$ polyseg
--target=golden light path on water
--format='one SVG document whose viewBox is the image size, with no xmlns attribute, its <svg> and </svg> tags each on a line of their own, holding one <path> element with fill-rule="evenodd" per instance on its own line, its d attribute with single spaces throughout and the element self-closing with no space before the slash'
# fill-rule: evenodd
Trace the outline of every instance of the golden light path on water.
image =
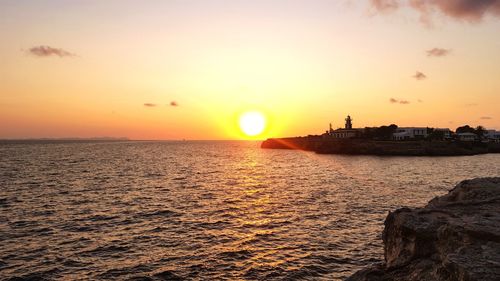
<svg viewBox="0 0 500 281">
<path fill-rule="evenodd" d="M 5 277 L 25 277 L 66 280 L 84 277 L 97 280 L 143 278 L 171 280 L 182 278 L 190 280 L 279 280 L 288 279 L 341 280 L 358 269 L 381 258 L 383 252 L 380 235 L 387 212 L 401 206 L 421 206 L 434 197 L 444 193 L 460 180 L 472 177 L 499 175 L 500 169 L 500 154 L 464 157 L 388 157 L 323 155 L 300 151 L 259 149 L 260 142 L 248 141 L 211 142 L 206 140 L 181 142 L 35 143 L 0 145 L 0 231 L 0 274 Z"/>
</svg>

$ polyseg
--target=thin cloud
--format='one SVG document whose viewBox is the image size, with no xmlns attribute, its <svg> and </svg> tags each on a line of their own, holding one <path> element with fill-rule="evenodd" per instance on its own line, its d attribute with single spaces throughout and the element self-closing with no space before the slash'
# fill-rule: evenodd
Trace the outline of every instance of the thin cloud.
<svg viewBox="0 0 500 281">
<path fill-rule="evenodd" d="M 424 73 L 417 71 L 415 75 L 411 76 L 417 80 L 423 80 L 427 78 L 427 77 Z"/>
<path fill-rule="evenodd" d="M 426 51 L 428 57 L 443 57 L 448 55 L 452 51 L 449 49 L 437 48 L 433 48 L 431 49 Z"/>
<path fill-rule="evenodd" d="M 377 11 L 382 12 L 390 12 L 394 11 L 398 9 L 400 5 L 398 0 L 371 0 L 371 4 Z"/>
<path fill-rule="evenodd" d="M 500 0 L 409 0 L 410 6 L 420 12 L 421 16 L 421 20 L 424 22 L 432 22 L 432 16 L 435 12 L 437 10 L 444 15 L 457 20 L 472 22 L 479 22 L 487 15 L 500 16 Z"/>
<path fill-rule="evenodd" d="M 393 98 L 391 98 L 389 99 L 390 103 L 406 104 L 410 104 L 410 101 L 404 100 L 400 100 Z"/>
<path fill-rule="evenodd" d="M 73 57 L 77 55 L 70 52 L 60 48 L 54 48 L 49 46 L 39 45 L 41 46 L 36 46 L 29 49 L 28 52 L 29 53 L 35 56 L 40 57 L 58 56 L 59 57 Z"/>
<path fill-rule="evenodd" d="M 423 100 L 420 99 L 416 100 L 420 103 L 423 103 Z"/>
<path fill-rule="evenodd" d="M 171 101 L 170 104 L 170 106 L 177 107 L 178 105 L 179 104 L 175 101 Z"/>
<path fill-rule="evenodd" d="M 147 107 L 156 107 L 157 105 L 153 103 L 144 103 L 144 106 Z"/>
<path fill-rule="evenodd" d="M 480 117 L 480 119 L 485 120 L 489 120 L 494 119 L 492 117 L 488 116 L 484 116 Z"/>
<path fill-rule="evenodd" d="M 500 17 L 500 0 L 370 0 L 371 4 L 378 12 L 385 13 L 397 10 L 405 6 L 407 6 L 417 11 L 420 15 L 421 22 L 428 26 L 432 26 L 432 17 L 438 12 L 443 15 L 458 21 L 475 22 L 480 22 L 484 17 L 489 16 Z"/>
<path fill-rule="evenodd" d="M 467 107 L 471 107 L 478 106 L 478 104 L 476 103 L 468 103 L 463 106 Z"/>
</svg>

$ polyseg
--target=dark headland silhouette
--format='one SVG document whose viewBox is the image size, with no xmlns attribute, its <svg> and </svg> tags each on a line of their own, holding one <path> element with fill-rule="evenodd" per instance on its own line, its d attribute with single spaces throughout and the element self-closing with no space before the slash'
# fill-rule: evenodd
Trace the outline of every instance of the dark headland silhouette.
<svg viewBox="0 0 500 281">
<path fill-rule="evenodd" d="M 87 142 L 117 142 L 130 141 L 129 137 L 92 137 L 88 138 L 76 137 L 65 137 L 63 138 L 29 138 L 7 139 L 0 139 L 0 143 L 60 143 L 62 142 L 67 143 L 76 142 L 74 143 Z"/>
<path fill-rule="evenodd" d="M 329 129 L 321 135 L 310 135 L 302 137 L 270 138 L 261 143 L 261 148 L 278 149 L 294 149 L 312 151 L 323 154 L 395 155 L 416 156 L 439 156 L 472 155 L 490 153 L 500 153 L 500 131 L 488 130 L 481 126 L 474 128 L 467 125 L 459 127 L 454 132 L 448 128 L 410 127 L 399 127 L 394 124 L 388 126 L 357 128 L 352 127 L 352 118 L 347 115 L 344 128 L 333 129 L 331 123 Z"/>
</svg>

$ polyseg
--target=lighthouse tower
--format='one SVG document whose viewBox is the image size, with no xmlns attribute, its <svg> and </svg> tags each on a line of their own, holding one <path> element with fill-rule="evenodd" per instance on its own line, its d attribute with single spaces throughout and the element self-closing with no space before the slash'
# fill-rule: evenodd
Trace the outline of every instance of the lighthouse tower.
<svg viewBox="0 0 500 281">
<path fill-rule="evenodd" d="M 348 115 L 346 119 L 344 120 L 346 121 L 345 125 L 345 129 L 351 130 L 352 128 L 352 118 Z"/>
</svg>

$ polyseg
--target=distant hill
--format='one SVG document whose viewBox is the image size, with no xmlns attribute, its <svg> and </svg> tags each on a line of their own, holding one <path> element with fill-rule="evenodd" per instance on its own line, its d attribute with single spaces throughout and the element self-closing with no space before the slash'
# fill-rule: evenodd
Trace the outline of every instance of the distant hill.
<svg viewBox="0 0 500 281">
<path fill-rule="evenodd" d="M 46 142 L 98 142 L 102 142 L 125 141 L 129 141 L 130 139 L 126 137 L 97 137 L 85 138 L 73 137 L 70 137 L 66 138 L 34 138 L 12 139 L 0 139 L 0 143 L 23 143 Z"/>
</svg>

